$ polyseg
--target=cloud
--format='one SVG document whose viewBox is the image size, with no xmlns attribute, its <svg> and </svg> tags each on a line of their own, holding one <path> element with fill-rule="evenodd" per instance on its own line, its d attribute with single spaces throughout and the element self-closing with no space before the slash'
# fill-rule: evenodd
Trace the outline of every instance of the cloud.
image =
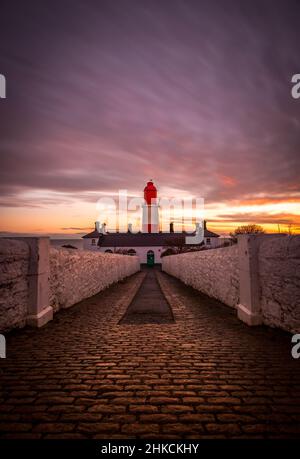
<svg viewBox="0 0 300 459">
<path fill-rule="evenodd" d="M 299 173 L 300 169 L 299 102 L 290 97 L 290 77 L 300 69 L 296 44 L 300 39 L 298 19 L 300 11 L 299 1 L 292 1 L 272 7 L 268 1 L 252 1 L 242 6 L 240 2 L 229 1 L 225 8 L 222 2 L 194 1 L 161 2 L 129 1 L 125 8 L 117 2 L 74 2 L 33 3 L 19 4 L 17 13 L 7 2 L 3 11 L 6 21 L 0 32 L 1 71 L 7 76 L 7 99 L 0 106 L 0 178 L 1 206 L 43 208 L 47 206 L 67 206 L 78 200 L 93 202 L 98 192 L 114 193 L 119 189 L 126 189 L 133 194 L 140 194 L 147 179 L 153 178 L 160 188 L 166 187 L 204 197 L 207 204 L 234 201 L 258 203 L 258 196 L 262 194 L 270 201 L 274 195 L 283 194 L 282 203 L 289 199 L 290 193 L 300 191 Z"/>
<path fill-rule="evenodd" d="M 59 228 L 64 231 L 70 230 L 79 231 L 81 231 L 90 230 L 94 228 L 88 227 L 81 228 L 79 227 L 62 227 L 64 228 Z"/>
<path fill-rule="evenodd" d="M 243 213 L 221 214 L 217 215 L 218 218 L 210 221 L 219 222 L 221 219 L 222 223 L 235 222 L 253 223 L 260 224 L 283 224 L 287 225 L 292 224 L 300 224 L 300 215 L 282 213 L 274 214 L 261 215 L 257 213 L 253 213 L 249 212 L 250 213 Z"/>
</svg>

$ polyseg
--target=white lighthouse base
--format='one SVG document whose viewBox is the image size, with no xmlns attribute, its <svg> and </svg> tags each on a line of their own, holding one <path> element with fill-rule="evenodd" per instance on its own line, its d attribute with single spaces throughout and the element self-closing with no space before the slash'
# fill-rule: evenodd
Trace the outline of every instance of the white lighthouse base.
<svg viewBox="0 0 300 459">
<path fill-rule="evenodd" d="M 159 231 L 159 207 L 156 203 L 152 205 L 143 205 L 142 208 L 143 213 L 142 214 L 142 232 L 145 233 L 158 233 Z M 150 228 L 149 226 L 150 223 Z"/>
</svg>

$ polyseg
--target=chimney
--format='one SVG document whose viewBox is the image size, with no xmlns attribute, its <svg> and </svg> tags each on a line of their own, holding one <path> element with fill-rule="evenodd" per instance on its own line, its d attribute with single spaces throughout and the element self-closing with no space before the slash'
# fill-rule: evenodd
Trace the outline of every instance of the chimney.
<svg viewBox="0 0 300 459">
<path fill-rule="evenodd" d="M 208 228 L 206 227 L 207 223 L 205 219 L 203 223 L 204 227 L 204 231 L 205 230 Z"/>
<path fill-rule="evenodd" d="M 170 224 L 170 233 L 174 233 L 174 224 L 172 221 Z"/>
<path fill-rule="evenodd" d="M 128 232 L 132 233 L 132 223 L 129 223 L 128 226 Z"/>
</svg>

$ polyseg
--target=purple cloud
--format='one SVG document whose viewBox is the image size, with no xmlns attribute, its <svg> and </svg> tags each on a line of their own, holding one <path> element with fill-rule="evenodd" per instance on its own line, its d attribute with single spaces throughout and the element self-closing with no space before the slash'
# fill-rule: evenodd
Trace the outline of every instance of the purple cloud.
<svg viewBox="0 0 300 459">
<path fill-rule="evenodd" d="M 7 77 L 7 99 L 0 102 L 0 141 L 1 161 L 0 178 L 1 206 L 39 206 L 46 202 L 22 197 L 27 190 L 49 190 L 65 194 L 65 202 L 80 197 L 88 201 L 92 199 L 88 192 L 113 192 L 124 187 L 135 194 L 141 191 L 145 181 L 151 177 L 162 187 L 171 187 L 205 197 L 209 204 L 264 193 L 270 196 L 279 192 L 299 191 L 300 103 L 290 97 L 290 79 L 299 69 L 298 55 L 300 6 L 298 1 L 279 2 L 259 1 L 248 2 L 234 1 L 223 2 L 193 1 L 110 1 L 88 2 L 63 0 L 47 2 L 5 2 L 1 16 L 6 20 L 0 31 L 0 71 Z"/>
</svg>

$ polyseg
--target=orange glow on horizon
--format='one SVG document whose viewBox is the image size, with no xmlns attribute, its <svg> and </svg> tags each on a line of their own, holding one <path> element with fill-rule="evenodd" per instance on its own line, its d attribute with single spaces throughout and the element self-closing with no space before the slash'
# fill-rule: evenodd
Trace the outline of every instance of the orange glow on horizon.
<svg viewBox="0 0 300 459">
<path fill-rule="evenodd" d="M 3 207 L 1 213 L 0 232 L 24 233 L 33 234 L 59 234 L 63 237 L 74 235 L 80 237 L 93 229 L 95 221 L 99 220 L 95 201 L 71 200 L 62 195 L 57 197 L 57 204 L 53 196 L 49 202 L 38 205 L 19 207 Z M 300 196 L 296 196 L 286 196 L 270 198 L 255 196 L 239 201 L 232 201 L 206 204 L 204 210 L 209 229 L 220 234 L 227 234 L 233 231 L 238 226 L 253 223 L 259 224 L 268 232 L 291 232 L 295 234 L 300 234 Z M 120 229 L 125 230 L 128 222 L 132 223 L 136 230 L 140 221 L 139 212 L 132 212 L 128 221 L 123 220 Z M 175 224 L 181 219 L 177 214 Z"/>
</svg>

